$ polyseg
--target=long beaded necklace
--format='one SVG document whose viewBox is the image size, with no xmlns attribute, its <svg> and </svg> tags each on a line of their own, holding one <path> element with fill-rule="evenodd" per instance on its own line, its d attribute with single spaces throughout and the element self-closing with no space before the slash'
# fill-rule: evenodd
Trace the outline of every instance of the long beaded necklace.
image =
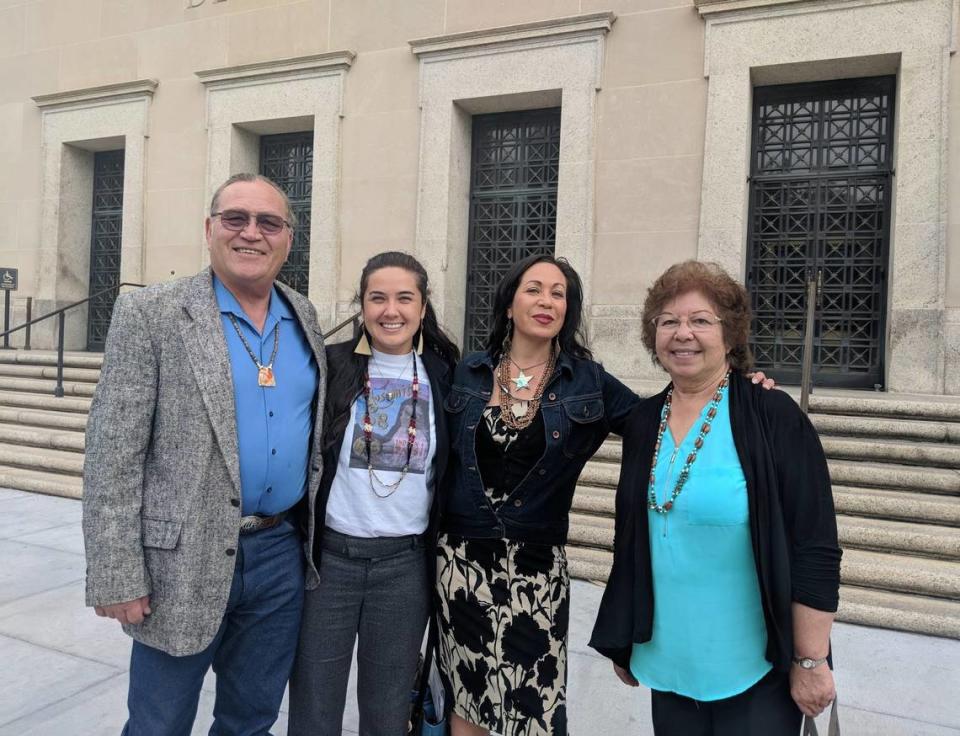
<svg viewBox="0 0 960 736">
<path fill-rule="evenodd" d="M 409 472 L 413 449 L 416 440 L 417 430 L 416 414 L 419 395 L 419 381 L 417 367 L 417 359 L 415 353 L 411 353 L 413 364 L 413 374 L 411 386 L 412 398 L 411 413 L 407 429 L 407 445 L 406 460 L 399 477 L 394 483 L 386 483 L 377 474 L 373 467 L 371 446 L 373 438 L 373 427 L 370 414 L 370 398 L 372 391 L 371 380 L 369 370 L 369 362 L 365 369 L 363 394 L 364 404 L 363 430 L 365 450 L 371 489 L 380 498 L 387 498 L 394 493 Z M 387 489 L 387 493 L 383 494 L 377 490 L 377 486 Z"/>
<path fill-rule="evenodd" d="M 516 430 L 522 430 L 532 423 L 539 408 L 543 392 L 547 382 L 553 374 L 558 352 L 555 348 L 551 348 L 551 352 L 543 370 L 532 397 L 528 399 L 520 399 L 512 395 L 509 390 L 510 372 L 510 365 L 513 361 L 507 353 L 503 354 L 499 363 L 496 376 L 500 391 L 499 401 L 501 410 L 501 419 L 507 427 Z M 517 414 L 514 407 L 519 408 L 525 403 L 526 407 L 522 414 Z"/>
<path fill-rule="evenodd" d="M 689 476 L 692 467 L 710 429 L 725 391 L 729 383 L 729 372 L 721 381 L 712 399 L 704 421 L 695 442 L 693 451 L 687 456 L 686 461 L 678 476 L 677 481 L 669 498 L 662 505 L 657 502 L 655 490 L 655 471 L 658 460 L 663 436 L 666 429 L 671 410 L 673 387 L 668 391 L 662 412 L 661 422 L 659 426 L 649 480 L 648 493 L 648 509 L 660 514 L 667 514 L 673 507 L 675 501 L 680 494 Z"/>
</svg>

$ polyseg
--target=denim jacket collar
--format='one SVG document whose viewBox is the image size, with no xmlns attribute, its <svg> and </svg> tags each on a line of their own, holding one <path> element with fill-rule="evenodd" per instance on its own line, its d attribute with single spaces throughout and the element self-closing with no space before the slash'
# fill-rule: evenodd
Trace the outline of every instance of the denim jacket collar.
<svg viewBox="0 0 960 736">
<path fill-rule="evenodd" d="M 472 370 L 484 366 L 493 371 L 496 366 L 494 362 L 493 357 L 488 351 L 483 351 L 468 355 L 464 361 Z M 561 350 L 558 357 L 557 362 L 558 367 L 569 377 L 573 375 L 573 360 L 566 352 Z"/>
</svg>

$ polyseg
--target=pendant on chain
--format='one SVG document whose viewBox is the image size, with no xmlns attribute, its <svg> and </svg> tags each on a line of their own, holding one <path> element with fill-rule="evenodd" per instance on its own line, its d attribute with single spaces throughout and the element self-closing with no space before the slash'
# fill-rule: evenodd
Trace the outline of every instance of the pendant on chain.
<svg viewBox="0 0 960 736">
<path fill-rule="evenodd" d="M 271 366 L 260 366 L 258 372 L 258 385 L 262 387 L 275 387 L 276 385 L 275 375 Z"/>
</svg>

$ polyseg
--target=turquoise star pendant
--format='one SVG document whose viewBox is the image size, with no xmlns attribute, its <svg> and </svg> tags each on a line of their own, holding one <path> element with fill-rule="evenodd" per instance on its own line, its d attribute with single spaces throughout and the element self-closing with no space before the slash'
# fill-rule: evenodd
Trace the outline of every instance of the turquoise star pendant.
<svg viewBox="0 0 960 736">
<path fill-rule="evenodd" d="M 515 383 L 515 387 L 517 390 L 529 388 L 529 384 L 533 376 L 528 376 L 524 374 L 522 368 L 516 378 L 511 378 L 510 380 Z"/>
</svg>

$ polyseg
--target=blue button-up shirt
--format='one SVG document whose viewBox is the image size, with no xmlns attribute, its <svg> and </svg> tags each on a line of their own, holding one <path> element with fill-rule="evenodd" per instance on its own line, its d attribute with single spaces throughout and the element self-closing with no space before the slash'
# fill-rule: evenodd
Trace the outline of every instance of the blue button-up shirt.
<svg viewBox="0 0 960 736">
<path fill-rule="evenodd" d="M 258 332 L 234 296 L 218 278 L 214 277 L 214 288 L 230 358 L 236 415 L 243 515 L 273 515 L 289 509 L 300 499 L 306 488 L 310 441 L 313 424 L 313 403 L 317 388 L 318 372 L 314 356 L 297 319 L 275 287 L 271 293 L 267 316 L 262 332 Z M 279 347 L 273 367 L 276 383 L 274 387 L 258 386 L 258 370 L 232 324 L 228 314 L 233 314 L 247 343 L 262 365 L 269 364 L 274 345 L 274 330 L 279 322 Z"/>
</svg>

